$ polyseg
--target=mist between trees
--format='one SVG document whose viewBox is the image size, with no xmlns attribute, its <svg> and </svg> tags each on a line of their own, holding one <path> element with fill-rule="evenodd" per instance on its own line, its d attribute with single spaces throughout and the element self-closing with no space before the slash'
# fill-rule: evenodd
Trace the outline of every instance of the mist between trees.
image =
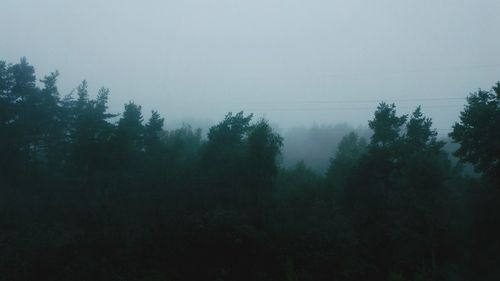
<svg viewBox="0 0 500 281">
<path fill-rule="evenodd" d="M 94 95 L 84 80 L 71 95 L 61 96 L 57 88 L 57 72 L 47 75 L 37 84 L 34 68 L 23 58 L 18 64 L 0 63 L 0 280 L 378 280 L 500 280 L 500 167 L 500 84 L 472 93 L 447 140 L 440 140 L 424 108 L 418 107 L 409 115 L 398 115 L 396 105 L 381 102 L 365 129 L 354 130 L 346 125 L 291 130 L 282 137 L 264 120 L 243 112 L 229 113 L 203 137 L 202 131 L 187 125 L 171 130 L 164 130 L 164 118 L 154 110 L 148 120 L 143 120 L 140 104 L 127 103 L 121 115 L 108 112 L 107 103 L 110 91 L 103 87 Z M 465 164 L 475 169 L 465 172 Z M 455 159 L 445 150 L 453 150 Z"/>
</svg>

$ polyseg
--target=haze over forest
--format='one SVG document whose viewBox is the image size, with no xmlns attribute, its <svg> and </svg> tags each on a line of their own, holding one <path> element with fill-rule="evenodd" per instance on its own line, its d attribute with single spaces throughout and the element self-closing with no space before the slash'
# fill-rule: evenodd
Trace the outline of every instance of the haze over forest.
<svg viewBox="0 0 500 281">
<path fill-rule="evenodd" d="M 422 104 L 441 134 L 447 134 L 464 103 L 467 94 L 481 88 L 487 89 L 497 81 L 500 69 L 499 2 L 490 0 L 479 1 L 453 0 L 437 1 L 317 1 L 280 0 L 232 1 L 227 0 L 215 1 L 202 0 L 186 1 L 63 1 L 3 0 L 1 4 L 0 31 L 2 38 L 0 49 L 3 60 L 15 62 L 25 55 L 42 76 L 58 69 L 61 73 L 59 87 L 62 94 L 70 93 L 84 78 L 88 81 L 90 92 L 96 92 L 102 85 L 110 89 L 110 112 L 120 112 L 124 104 L 131 100 L 142 105 L 146 116 L 153 108 L 166 116 L 165 126 L 172 128 L 186 121 L 196 127 L 213 125 L 227 113 L 242 110 L 264 116 L 281 129 L 318 124 L 333 125 L 346 122 L 355 127 L 366 125 L 379 101 L 395 102 L 401 112 L 410 113 L 418 104 Z"/>
<path fill-rule="evenodd" d="M 50 280 L 143 281 L 201 280 L 216 281 L 360 281 L 431 281 L 500 280 L 500 22 L 498 1 L 361 1 L 236 0 L 152 1 L 52 1 L 2 0 L 0 10 L 0 281 Z"/>
</svg>

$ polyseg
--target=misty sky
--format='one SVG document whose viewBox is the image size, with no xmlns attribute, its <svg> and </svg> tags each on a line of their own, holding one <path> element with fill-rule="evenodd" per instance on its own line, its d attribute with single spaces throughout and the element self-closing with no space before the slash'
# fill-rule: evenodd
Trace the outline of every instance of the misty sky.
<svg viewBox="0 0 500 281">
<path fill-rule="evenodd" d="M 157 109 L 166 119 L 167 126 L 182 120 L 221 120 L 227 111 L 246 110 L 265 117 L 282 128 L 303 125 L 348 122 L 354 125 L 366 124 L 379 100 L 395 101 L 401 113 L 408 113 L 415 105 L 422 104 L 424 113 L 434 119 L 435 125 L 443 134 L 457 118 L 466 94 L 480 87 L 488 90 L 500 77 L 500 0 L 441 0 L 437 1 L 381 0 L 301 0 L 225 0 L 141 1 L 0 0 L 0 59 L 15 63 L 24 55 L 36 68 L 39 78 L 57 69 L 61 73 L 59 82 L 60 94 L 67 94 L 85 78 L 93 91 L 102 86 L 111 88 L 110 111 L 121 112 L 124 103 L 132 100 L 143 106 L 144 115 L 148 117 L 150 109 Z"/>
</svg>

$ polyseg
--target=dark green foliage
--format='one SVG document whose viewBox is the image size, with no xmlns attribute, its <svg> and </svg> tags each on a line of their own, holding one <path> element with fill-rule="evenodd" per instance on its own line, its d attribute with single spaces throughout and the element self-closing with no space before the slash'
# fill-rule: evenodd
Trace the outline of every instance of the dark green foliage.
<svg viewBox="0 0 500 281">
<path fill-rule="evenodd" d="M 449 134 L 460 146 L 455 155 L 464 161 L 474 164 L 476 170 L 483 173 L 487 176 L 500 183 L 500 82 L 498 82 L 491 91 L 480 90 L 469 95 L 465 108 L 460 115 L 460 121 L 453 126 L 453 132 Z"/>
<path fill-rule="evenodd" d="M 131 102 L 130 102 L 124 106 L 124 111 L 121 118 L 119 119 L 115 134 L 112 139 L 113 149 L 115 153 L 113 158 L 115 167 L 118 167 L 120 173 L 126 173 L 130 175 L 132 174 L 141 173 L 143 166 L 142 159 L 142 155 L 144 151 L 144 139 L 145 141 L 143 119 L 141 111 L 141 107 Z"/>
<path fill-rule="evenodd" d="M 375 112 L 375 116 L 373 120 L 369 121 L 369 127 L 373 130 L 373 134 L 371 138 L 371 146 L 377 146 L 384 147 L 395 144 L 395 142 L 399 139 L 399 135 L 401 128 L 405 123 L 407 119 L 406 115 L 399 117 L 396 114 L 396 108 L 394 104 L 389 105 L 383 102 L 380 104 Z"/>
<path fill-rule="evenodd" d="M 326 177 L 329 183 L 336 192 L 340 192 L 346 185 L 353 175 L 359 160 L 366 152 L 367 144 L 365 139 L 359 137 L 353 131 L 340 140 L 337 152 L 330 162 L 330 167 L 327 172 Z"/>
<path fill-rule="evenodd" d="M 438 152 L 446 144 L 441 141 L 437 141 L 437 132 L 432 129 L 432 122 L 430 118 L 424 117 L 421 111 L 420 105 L 413 113 L 410 119 L 406 125 L 405 142 L 405 149 L 409 154 L 416 153 L 434 154 Z"/>
<path fill-rule="evenodd" d="M 33 67 L 24 58 L 17 64 L 0 63 L 0 280 L 368 280 L 499 280 L 500 194 L 495 182 L 498 166 L 498 110 L 499 83 L 492 91 L 472 94 L 451 136 L 461 145 L 456 155 L 472 163 L 489 178 L 477 179 L 462 176 L 461 165 L 452 166 L 430 119 L 425 117 L 419 107 L 409 116 L 398 116 L 395 105 L 380 104 L 369 124 L 373 132 L 370 142 L 354 133 L 347 134 L 341 140 L 325 175 L 318 174 L 301 162 L 288 169 L 279 164 L 283 140 L 263 118 L 252 123 L 252 115 L 230 113 L 203 138 L 202 132 L 187 125 L 169 132 L 164 129 L 164 119 L 155 110 L 145 123 L 139 106 L 129 101 L 116 123 L 107 106 L 109 90 L 102 87 L 93 99 L 84 80 L 76 89 L 76 97 L 69 95 L 61 99 L 57 86 L 58 71 L 45 76 L 38 87 Z"/>
<path fill-rule="evenodd" d="M 213 198 L 209 204 L 218 208 L 239 208 L 258 225 L 267 220 L 268 215 L 266 210 L 269 206 L 272 192 L 273 180 L 278 170 L 277 158 L 281 152 L 282 138 L 274 132 L 265 120 L 261 120 L 255 124 L 250 124 L 252 115 L 244 116 L 244 112 L 240 112 L 235 115 L 229 113 L 222 122 L 210 129 L 207 142 L 203 145 L 201 153 L 201 167 L 200 180 L 204 183 L 200 185 L 205 189 L 199 194 L 204 194 L 208 198 Z"/>
<path fill-rule="evenodd" d="M 119 120 L 117 130 L 117 137 L 126 142 L 131 146 L 130 149 L 136 150 L 140 150 L 144 147 L 142 141 L 144 132 L 143 121 L 141 110 L 141 106 L 136 105 L 132 102 L 127 103 L 129 104 L 125 104 L 125 109 L 123 115 L 123 117 Z"/>
<path fill-rule="evenodd" d="M 250 122 L 253 115 L 244 116 L 242 111 L 233 116 L 232 113 L 228 113 L 223 121 L 211 128 L 208 134 L 208 142 L 203 146 L 202 157 L 202 162 L 209 177 L 213 179 L 222 180 L 221 184 L 238 184 L 235 182 L 230 182 L 237 179 L 238 175 L 244 172 L 243 158 L 245 157 L 244 149 L 247 136 L 251 128 Z"/>
<path fill-rule="evenodd" d="M 152 111 L 152 114 L 149 120 L 144 129 L 144 142 L 145 150 L 149 153 L 153 153 L 158 150 L 161 145 L 161 133 L 163 129 L 164 122 L 164 118 L 161 118 L 157 111 Z"/>
<path fill-rule="evenodd" d="M 281 137 L 273 131 L 273 130 L 266 120 L 260 120 L 257 124 L 253 125 L 248 136 L 248 159 L 249 157 L 248 171 L 251 176 L 257 179 L 256 186 L 269 186 L 272 184 L 271 180 L 276 174 L 278 170 L 277 156 L 280 154 L 283 141 Z"/>
</svg>

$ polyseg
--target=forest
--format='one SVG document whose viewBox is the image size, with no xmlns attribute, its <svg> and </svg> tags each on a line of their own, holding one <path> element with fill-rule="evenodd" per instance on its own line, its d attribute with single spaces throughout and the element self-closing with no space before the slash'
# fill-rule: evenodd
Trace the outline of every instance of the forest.
<svg viewBox="0 0 500 281">
<path fill-rule="evenodd" d="M 316 171 L 300 160 L 289 168 L 281 163 L 284 138 L 265 120 L 243 112 L 229 113 L 206 133 L 187 125 L 171 130 L 164 129 L 165 118 L 155 110 L 146 121 L 140 106 L 132 102 L 126 103 L 120 115 L 108 111 L 109 88 L 90 94 L 85 80 L 70 95 L 60 95 L 57 85 L 58 71 L 37 80 L 34 68 L 24 57 L 17 63 L 0 62 L 0 280 L 132 280 L 145 281 L 178 280 L 371 280 L 404 281 L 442 280 L 500 280 L 500 81 L 491 88 L 470 93 L 448 139 L 458 147 L 451 155 L 444 148 L 446 142 L 438 136 L 431 119 L 424 115 L 425 108 L 417 107 L 410 115 L 399 115 L 395 104 L 380 102 L 367 125 L 371 131 L 369 138 L 350 131 L 341 139 L 324 173 Z M 475 173 L 464 173 L 464 165 L 473 165 Z"/>
</svg>

